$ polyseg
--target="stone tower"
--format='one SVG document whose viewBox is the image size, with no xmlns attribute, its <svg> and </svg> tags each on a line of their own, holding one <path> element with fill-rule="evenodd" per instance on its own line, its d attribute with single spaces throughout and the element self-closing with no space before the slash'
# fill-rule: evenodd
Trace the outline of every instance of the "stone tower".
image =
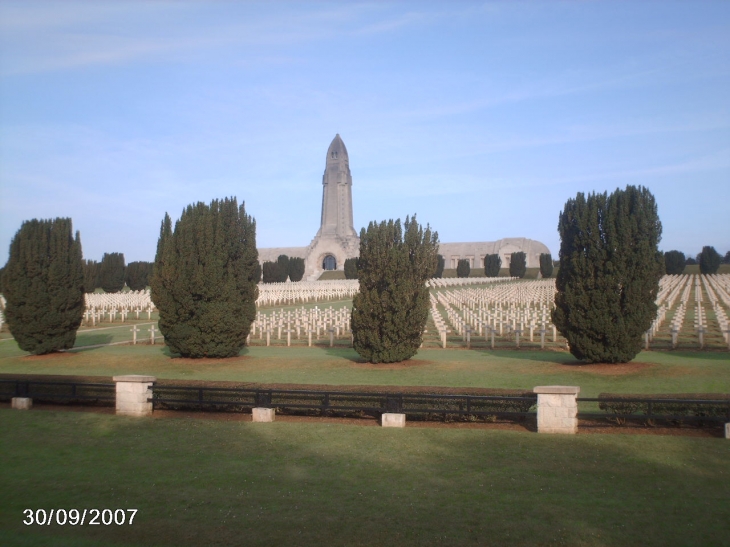
<svg viewBox="0 0 730 547">
<path fill-rule="evenodd" d="M 353 224 L 352 199 L 352 178 L 349 166 L 349 160 L 347 149 L 338 133 L 328 147 L 325 171 L 323 177 L 323 190 L 321 220 L 321 225 L 317 235 L 320 236 L 357 237 Z"/>
<path fill-rule="evenodd" d="M 321 223 L 319 230 L 307 249 L 306 258 L 306 276 L 316 279 L 325 270 L 343 270 L 345 259 L 359 256 L 359 238 L 353 224 L 352 193 L 352 178 L 349 166 L 349 159 L 346 147 L 338 133 L 328 148 L 325 169 L 322 182 L 323 186 L 322 200 Z"/>
</svg>

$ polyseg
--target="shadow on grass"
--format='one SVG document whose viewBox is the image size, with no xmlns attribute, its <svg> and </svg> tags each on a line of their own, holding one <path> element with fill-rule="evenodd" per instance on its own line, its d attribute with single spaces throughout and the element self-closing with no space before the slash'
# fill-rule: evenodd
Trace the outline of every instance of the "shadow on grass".
<svg viewBox="0 0 730 547">
<path fill-rule="evenodd" d="M 409 428 L 402 430 L 303 423 L 246 424 L 212 420 L 133 420 L 101 415 L 35 414 L 3 413 L 0 422 L 16 441 L 8 450 L 11 456 L 4 470 L 4 486 L 17 494 L 0 502 L 4 515 L 20 515 L 23 508 L 86 503 L 97 507 L 109 502 L 111 489 L 124 499 L 136 500 L 143 526 L 106 527 L 102 534 L 89 527 L 27 527 L 20 518 L 3 517 L 5 532 L 14 541 L 32 532 L 49 536 L 27 544 L 60 544 L 53 536 L 84 541 L 98 540 L 98 546 L 121 540 L 133 545 L 241 545 L 241 529 L 246 531 L 246 545 L 419 545 L 537 545 L 546 537 L 556 544 L 602 546 L 724 545 L 730 507 L 717 501 L 725 498 L 725 483 L 716 474 L 727 466 L 721 440 L 654 436 L 591 435 L 553 436 L 510 431 Z"/>
<path fill-rule="evenodd" d="M 564 365 L 571 365 L 580 366 L 587 364 L 578 360 L 574 356 L 569 353 L 564 352 L 546 351 L 522 350 L 484 350 L 478 349 L 473 352 L 479 354 L 496 358 L 516 360 L 525 360 L 552 363 Z"/>
</svg>

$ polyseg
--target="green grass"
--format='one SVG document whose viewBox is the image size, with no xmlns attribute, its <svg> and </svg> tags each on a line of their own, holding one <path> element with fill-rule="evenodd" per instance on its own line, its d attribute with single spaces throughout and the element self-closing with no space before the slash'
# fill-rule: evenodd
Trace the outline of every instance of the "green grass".
<svg viewBox="0 0 730 547">
<path fill-rule="evenodd" d="M 89 413 L 0 410 L 0 428 L 3 432 L 0 454 L 0 532 L 3 545 L 63 546 L 88 545 L 248 545 L 318 545 L 359 546 L 462 545 L 705 546 L 726 544 L 730 514 L 730 443 L 723 439 L 640 435 L 609 435 L 545 436 L 525 432 L 482 429 L 410 428 L 389 431 L 376 427 L 306 423 L 258 424 L 197 419 L 136 419 Z M 24 508 L 139 508 L 133 526 L 23 526 Z"/>
<path fill-rule="evenodd" d="M 166 348 L 159 345 L 111 346 L 42 357 L 29 356 L 18 349 L 13 341 L 0 342 L 0 373 L 50 374 L 109 376 L 120 374 L 148 374 L 163 378 L 254 382 L 347 385 L 397 385 L 510 388 L 530 388 L 540 385 L 576 385 L 581 387 L 581 395 L 590 397 L 602 392 L 627 393 L 730 392 L 730 352 L 641 352 L 632 364 L 607 367 L 580 366 L 568 352 L 508 350 L 421 350 L 414 359 L 403 365 L 373 365 L 362 362 L 356 352 L 350 348 L 254 347 L 244 349 L 238 358 L 201 360 L 171 359 Z"/>
</svg>

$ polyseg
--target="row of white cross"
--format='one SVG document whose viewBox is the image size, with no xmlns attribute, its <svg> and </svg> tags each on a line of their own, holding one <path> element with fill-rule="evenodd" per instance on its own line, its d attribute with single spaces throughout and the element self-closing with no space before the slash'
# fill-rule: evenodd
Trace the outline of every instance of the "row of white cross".
<svg viewBox="0 0 730 547">
<path fill-rule="evenodd" d="M 257 337 L 262 340 L 265 338 L 267 347 L 271 344 L 271 336 L 275 334 L 277 339 L 282 340 L 282 333 L 286 336 L 287 346 L 291 345 L 292 335 L 295 334 L 297 339 L 306 336 L 311 347 L 313 334 L 318 341 L 320 337 L 329 334 L 330 346 L 334 346 L 334 339 L 346 335 L 351 338 L 351 310 L 346 307 L 335 309 L 331 306 L 325 309 L 315 308 L 300 308 L 292 310 L 272 310 L 268 312 L 257 312 L 256 318 L 252 324 L 249 339 Z"/>
<path fill-rule="evenodd" d="M 557 342 L 557 330 L 551 321 L 550 316 L 554 298 L 554 280 L 548 279 L 508 284 L 490 287 L 474 287 L 452 290 L 432 291 L 430 313 L 441 339 L 442 347 L 446 348 L 446 334 L 453 331 L 462 336 L 463 340 L 469 348 L 472 335 L 486 337 L 494 348 L 495 335 L 513 337 L 518 348 L 523 332 L 532 343 L 536 332 L 540 334 L 541 347 L 544 347 L 546 334 L 551 332 L 553 341 Z M 439 310 L 439 306 L 444 309 L 445 319 Z"/>
</svg>

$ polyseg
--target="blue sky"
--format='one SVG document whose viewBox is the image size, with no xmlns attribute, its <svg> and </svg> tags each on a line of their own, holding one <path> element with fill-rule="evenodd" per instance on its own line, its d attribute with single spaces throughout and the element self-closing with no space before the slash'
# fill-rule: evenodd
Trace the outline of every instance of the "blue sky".
<svg viewBox="0 0 730 547">
<path fill-rule="evenodd" d="M 437 230 L 443 242 L 490 241 L 506 237 L 527 237 L 543 241 L 558 258 L 557 219 L 566 201 L 580 192 L 610 191 L 628 184 L 645 185 L 655 194 L 663 227 L 662 249 L 696 254 L 707 244 L 726 254 L 730 240 L 730 2 L 321 2 L 11 2 L 0 2 L 0 264 L 6 263 L 9 244 L 24 219 L 70 217 L 81 234 L 85 257 L 99 260 L 104 252 L 123 252 L 127 260 L 153 260 L 161 220 L 167 211 L 176 220 L 186 204 L 234 195 L 256 217 L 258 246 L 307 246 L 319 227 L 322 177 L 327 146 L 338 132 L 349 150 L 356 230 L 374 221 L 414 214 Z"/>
</svg>

